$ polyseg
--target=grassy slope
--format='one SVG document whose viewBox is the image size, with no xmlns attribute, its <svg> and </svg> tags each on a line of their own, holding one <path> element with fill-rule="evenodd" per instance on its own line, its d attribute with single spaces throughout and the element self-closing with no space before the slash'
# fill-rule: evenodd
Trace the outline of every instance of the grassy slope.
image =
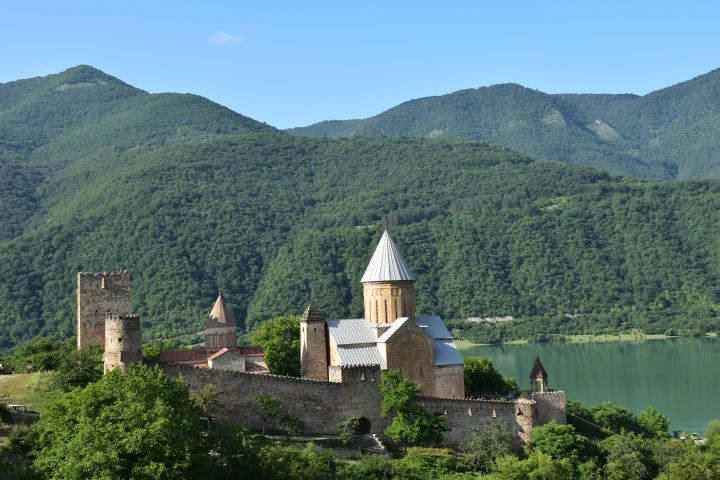
<svg viewBox="0 0 720 480">
<path fill-rule="evenodd" d="M 60 398 L 64 394 L 59 390 L 48 387 L 51 373 L 36 373 L 34 374 L 24 374 L 0 375 L 0 397 L 8 399 L 7 404 L 19 404 L 31 406 L 33 411 L 43 413 L 49 403 Z"/>
</svg>

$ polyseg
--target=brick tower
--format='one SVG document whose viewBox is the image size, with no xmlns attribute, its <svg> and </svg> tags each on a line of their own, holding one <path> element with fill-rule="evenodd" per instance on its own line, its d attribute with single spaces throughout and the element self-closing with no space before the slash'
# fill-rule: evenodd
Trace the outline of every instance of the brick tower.
<svg viewBox="0 0 720 480">
<path fill-rule="evenodd" d="M 108 315 L 127 315 L 132 313 L 131 303 L 130 272 L 125 270 L 118 272 L 111 272 L 95 273 L 79 272 L 77 276 L 77 345 L 79 350 L 90 344 L 105 345 L 105 320 Z"/>
<path fill-rule="evenodd" d="M 310 304 L 305 311 L 302 316 L 300 324 L 301 336 L 301 377 L 328 381 L 328 349 L 329 351 L 328 340 L 327 325 L 320 312 L 314 305 Z"/>
<path fill-rule="evenodd" d="M 386 230 L 384 232 L 361 280 L 364 290 L 365 319 L 372 324 L 383 323 L 392 323 L 398 318 L 406 317 L 413 321 L 415 320 L 414 291 L 415 277 Z"/>
</svg>

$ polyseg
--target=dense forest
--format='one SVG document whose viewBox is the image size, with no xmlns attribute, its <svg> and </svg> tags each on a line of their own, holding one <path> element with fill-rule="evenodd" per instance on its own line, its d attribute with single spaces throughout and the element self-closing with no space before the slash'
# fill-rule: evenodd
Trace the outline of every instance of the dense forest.
<svg viewBox="0 0 720 480">
<path fill-rule="evenodd" d="M 385 226 L 417 276 L 416 299 L 419 314 L 437 313 L 450 320 L 473 316 L 510 315 L 534 321 L 535 329 L 566 313 L 602 316 L 618 328 L 666 329 L 678 323 L 705 331 L 717 329 L 720 225 L 720 185 L 717 181 L 657 182 L 625 178 L 584 167 L 535 160 L 499 146 L 455 138 L 379 138 L 319 139 L 289 135 L 194 95 L 148 94 L 90 67 L 79 66 L 57 75 L 0 84 L 0 349 L 37 335 L 74 336 L 75 272 L 129 269 L 133 276 L 133 309 L 141 315 L 145 338 L 175 338 L 199 331 L 219 288 L 223 288 L 236 316 L 249 330 L 267 318 L 300 312 L 311 300 L 330 318 L 362 315 L 360 277 Z"/>
<path fill-rule="evenodd" d="M 458 91 L 450 94 L 411 100 L 365 120 L 329 121 L 290 130 L 293 134 L 332 138 L 354 136 L 388 136 L 455 137 L 492 142 L 541 159 L 590 166 L 611 172 L 651 179 L 720 178 L 720 69 L 687 81 L 643 96 L 600 94 L 548 94 L 515 84 L 505 84 Z"/>
</svg>

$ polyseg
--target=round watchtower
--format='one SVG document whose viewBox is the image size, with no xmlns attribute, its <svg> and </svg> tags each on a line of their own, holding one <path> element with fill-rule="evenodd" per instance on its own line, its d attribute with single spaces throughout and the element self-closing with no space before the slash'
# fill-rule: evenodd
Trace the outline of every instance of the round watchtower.
<svg viewBox="0 0 720 480">
<path fill-rule="evenodd" d="M 104 369 L 105 372 L 115 368 L 119 368 L 124 371 L 130 363 L 142 362 L 141 343 L 141 331 L 139 315 L 107 315 L 105 322 L 105 332 Z"/>
</svg>

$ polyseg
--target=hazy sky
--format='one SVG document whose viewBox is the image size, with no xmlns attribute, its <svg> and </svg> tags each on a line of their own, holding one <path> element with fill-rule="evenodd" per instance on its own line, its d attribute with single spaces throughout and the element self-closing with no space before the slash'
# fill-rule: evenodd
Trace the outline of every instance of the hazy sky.
<svg viewBox="0 0 720 480">
<path fill-rule="evenodd" d="M 434 1 L 278 2 L 274 1 L 134 2 L 8 0 L 2 3 L 0 18 L 0 82 L 54 73 L 79 64 L 89 64 L 149 92 L 188 92 L 202 95 L 239 112 L 281 128 L 306 125 L 321 120 L 367 117 L 412 98 L 510 81 L 548 92 L 634 93 L 641 94 L 682 81 L 720 67 L 720 1 L 606 1 Z"/>
</svg>

